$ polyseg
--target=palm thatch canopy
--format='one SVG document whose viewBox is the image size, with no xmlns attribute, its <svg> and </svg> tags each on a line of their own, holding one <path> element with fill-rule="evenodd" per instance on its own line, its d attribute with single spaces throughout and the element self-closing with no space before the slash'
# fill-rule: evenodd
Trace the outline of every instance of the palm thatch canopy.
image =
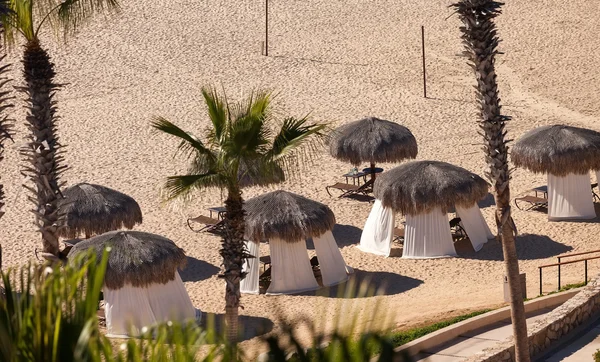
<svg viewBox="0 0 600 362">
<path fill-rule="evenodd" d="M 257 242 L 276 238 L 290 242 L 296 242 L 321 235 L 327 231 L 332 230 L 336 222 L 332 210 L 326 205 L 286 191 L 278 190 L 251 199 L 245 202 L 244 209 L 246 213 L 245 220 L 245 231 L 246 239 Z"/>
<path fill-rule="evenodd" d="M 151 284 L 165 284 L 170 281 L 174 280 L 176 270 L 185 266 L 187 259 L 182 248 L 177 247 L 174 242 L 161 236 L 149 233 L 134 231 L 111 231 L 77 243 L 71 250 L 68 255 L 69 260 L 81 252 L 85 252 L 89 249 L 93 249 L 97 256 L 98 264 L 101 260 L 103 252 L 106 247 L 111 247 L 104 283 L 107 288 L 113 290 L 122 288 L 126 284 L 130 284 L 135 287 L 145 287 Z"/>
<path fill-rule="evenodd" d="M 133 198 L 115 190 L 99 185 L 84 183 L 80 183 L 63 190 L 64 199 L 59 200 L 59 212 L 66 214 L 66 227 L 60 231 L 60 236 L 67 238 L 75 238 L 81 234 L 94 235 L 123 228 L 132 229 L 134 225 L 142 222 L 142 213 L 139 205 Z"/>
<path fill-rule="evenodd" d="M 355 165 L 365 162 L 373 164 L 384 162 L 399 162 L 405 159 L 412 159 L 416 158 L 418 151 L 416 139 L 409 129 L 396 123 L 372 117 L 363 119 L 346 124 L 339 127 L 333 132 L 329 141 L 330 154 L 335 158 L 343 161 L 347 161 Z"/>
<path fill-rule="evenodd" d="M 489 184 L 481 177 L 463 168 L 439 161 L 417 161 L 407 163 L 389 170 L 376 179 L 374 186 L 374 196 L 381 201 L 384 207 L 389 207 L 404 214 L 414 215 L 428 212 L 437 207 L 441 207 L 445 211 L 456 205 L 469 207 L 486 196 L 488 192 Z"/>
<path fill-rule="evenodd" d="M 516 166 L 525 168 L 535 173 L 548 173 L 560 176 L 565 176 L 572 173 L 579 174 L 584 174 L 592 170 L 600 170 L 600 132 L 588 129 L 563 125 L 553 125 L 536 128 L 528 132 L 517 141 L 512 149 L 511 156 L 513 162 Z"/>
</svg>

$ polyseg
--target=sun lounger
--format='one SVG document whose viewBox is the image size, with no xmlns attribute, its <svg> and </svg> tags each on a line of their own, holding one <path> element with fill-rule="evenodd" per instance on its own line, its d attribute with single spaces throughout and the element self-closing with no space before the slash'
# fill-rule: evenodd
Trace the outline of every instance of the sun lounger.
<svg viewBox="0 0 600 362">
<path fill-rule="evenodd" d="M 402 244 L 404 240 L 405 229 L 403 228 L 401 228 L 395 227 L 393 232 L 394 238 L 393 237 L 393 242 L 396 242 Z"/>
<path fill-rule="evenodd" d="M 372 192 L 372 184 L 373 184 L 371 180 L 367 181 L 367 182 L 360 186 L 351 184 L 343 183 L 337 183 L 333 185 L 326 186 L 326 190 L 329 195 L 333 196 L 330 191 L 330 189 L 336 189 L 342 191 L 342 194 L 338 196 L 339 198 L 346 197 L 357 194 L 367 195 Z"/>
<path fill-rule="evenodd" d="M 460 223 L 461 219 L 457 217 L 449 221 L 449 223 L 452 235 L 454 241 L 460 240 L 468 237 L 465 230 Z M 398 243 L 403 244 L 405 235 L 405 229 L 402 227 L 395 227 L 393 231 L 394 236 L 393 241 Z"/>
<path fill-rule="evenodd" d="M 528 211 L 543 208 L 548 208 L 548 201 L 546 198 L 542 198 L 535 196 L 528 195 L 523 197 L 515 198 L 514 203 L 517 208 L 524 211 Z"/>
<path fill-rule="evenodd" d="M 210 232 L 216 234 L 218 234 L 223 231 L 224 224 L 224 220 L 218 220 L 204 215 L 200 215 L 200 216 L 193 218 L 188 219 L 187 222 L 188 226 L 192 231 L 197 232 Z M 191 223 L 203 224 L 204 226 L 199 229 L 194 229 Z"/>
</svg>

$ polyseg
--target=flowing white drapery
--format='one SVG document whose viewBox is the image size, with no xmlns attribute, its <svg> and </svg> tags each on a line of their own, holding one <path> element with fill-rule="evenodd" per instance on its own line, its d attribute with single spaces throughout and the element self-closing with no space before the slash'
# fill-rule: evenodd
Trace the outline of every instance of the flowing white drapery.
<svg viewBox="0 0 600 362">
<path fill-rule="evenodd" d="M 457 255 L 454 247 L 447 214 L 442 212 L 441 208 L 437 207 L 430 212 L 416 215 L 406 215 L 405 236 L 404 241 L 403 254 L 402 258 L 412 258 L 416 259 L 425 258 L 433 258 L 453 256 Z"/>
<path fill-rule="evenodd" d="M 176 272 L 175 279 L 165 284 L 153 284 L 143 288 L 139 287 L 134 287 L 129 284 L 115 291 L 104 287 L 103 293 L 105 302 L 105 314 L 108 337 L 116 337 L 123 338 L 140 336 L 143 327 L 151 327 L 159 323 L 170 321 L 184 322 L 198 318 L 200 311 L 195 309 L 191 301 L 178 272 Z"/>
<path fill-rule="evenodd" d="M 259 278 L 260 274 L 259 270 L 260 264 L 260 244 L 257 242 L 245 241 L 246 246 L 248 250 L 249 254 L 254 256 L 254 258 L 248 259 L 244 262 L 243 269 L 244 272 L 248 273 L 245 278 L 241 281 L 240 286 L 240 290 L 242 293 L 255 294 L 259 294 Z"/>
<path fill-rule="evenodd" d="M 456 214 L 461 218 L 461 223 L 467 234 L 475 251 L 479 251 L 488 240 L 494 237 L 477 204 L 475 204 L 468 208 L 466 208 L 456 205 Z"/>
<path fill-rule="evenodd" d="M 390 208 L 384 208 L 380 200 L 375 200 L 374 204 L 366 222 L 363 230 L 358 248 L 362 251 L 378 255 L 389 256 L 391 248 L 391 243 L 393 239 L 393 233 L 395 222 L 395 212 Z"/>
<path fill-rule="evenodd" d="M 348 275 L 346 271 L 346 265 L 331 230 L 327 232 L 317 237 L 313 237 L 313 241 L 318 259 L 322 278 L 323 286 L 331 286 L 345 281 L 348 279 Z"/>
<path fill-rule="evenodd" d="M 564 177 L 548 174 L 548 220 L 555 220 L 584 219 L 592 219 L 596 217 L 590 185 L 591 185 L 589 174 L 570 174 Z"/>
<path fill-rule="evenodd" d="M 271 262 L 271 283 L 265 294 L 291 294 L 305 291 L 318 289 L 318 284 L 315 278 L 309 259 L 305 241 L 294 242 L 290 243 L 279 239 L 269 239 Z"/>
</svg>

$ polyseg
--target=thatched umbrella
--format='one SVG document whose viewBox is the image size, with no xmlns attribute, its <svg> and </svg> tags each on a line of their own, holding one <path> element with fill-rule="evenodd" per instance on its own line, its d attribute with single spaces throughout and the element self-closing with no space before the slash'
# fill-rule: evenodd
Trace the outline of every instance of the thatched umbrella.
<svg viewBox="0 0 600 362">
<path fill-rule="evenodd" d="M 525 168 L 536 173 L 547 173 L 559 176 L 565 176 L 569 174 L 584 174 L 592 170 L 600 170 L 600 132 L 588 129 L 563 125 L 552 125 L 539 127 L 528 132 L 517 141 L 512 149 L 511 156 L 513 162 L 516 166 Z"/>
<path fill-rule="evenodd" d="M 244 205 L 245 215 L 245 228 L 246 240 L 261 241 L 276 238 L 290 242 L 297 242 L 312 237 L 317 237 L 332 229 L 336 223 L 334 214 L 330 208 L 323 204 L 289 192 L 278 190 L 247 200 Z"/>
<path fill-rule="evenodd" d="M 486 196 L 488 192 L 489 184 L 481 177 L 463 168 L 439 161 L 413 161 L 389 170 L 376 180 L 374 186 L 374 196 L 381 201 L 384 207 L 389 207 L 404 214 L 414 215 L 427 212 L 439 206 L 446 211 L 455 205 L 469 207 Z"/>
<path fill-rule="evenodd" d="M 89 249 L 94 249 L 99 263 L 106 247 L 110 246 L 111 250 L 109 254 L 104 283 L 108 289 L 120 289 L 127 283 L 135 287 L 144 287 L 154 283 L 161 284 L 174 280 L 177 269 L 185 266 L 187 260 L 183 250 L 172 241 L 161 236 L 149 233 L 134 231 L 111 231 L 77 243 L 71 250 L 68 256 L 70 261 L 76 255 Z"/>
<path fill-rule="evenodd" d="M 67 238 L 74 238 L 82 234 L 89 236 L 123 228 L 132 229 L 134 225 L 142 222 L 142 213 L 139 205 L 133 198 L 115 190 L 99 185 L 84 183 L 80 183 L 63 190 L 64 199 L 59 200 L 59 212 L 66 214 L 66 227 L 61 230 L 60 236 Z"/>
<path fill-rule="evenodd" d="M 372 177 L 375 177 L 375 164 L 383 162 L 399 162 L 405 159 L 412 159 L 416 158 L 418 151 L 416 139 L 409 129 L 396 123 L 372 117 L 339 126 L 333 133 L 329 141 L 330 154 L 335 158 L 343 161 L 347 161 L 355 165 L 364 162 L 370 163 Z"/>
</svg>

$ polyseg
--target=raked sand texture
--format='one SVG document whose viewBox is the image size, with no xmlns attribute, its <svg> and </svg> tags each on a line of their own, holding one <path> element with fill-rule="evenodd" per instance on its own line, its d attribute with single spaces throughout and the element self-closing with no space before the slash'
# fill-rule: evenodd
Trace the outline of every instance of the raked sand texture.
<svg viewBox="0 0 600 362">
<path fill-rule="evenodd" d="M 480 174 L 486 168 L 476 125 L 476 106 L 473 89 L 474 77 L 464 58 L 457 56 L 462 50 L 457 16 L 450 16 L 449 1 L 432 0 L 402 1 L 319 1 L 271 0 L 269 58 L 259 54 L 264 32 L 264 1 L 135 1 L 123 0 L 121 15 L 96 18 L 64 46 L 50 36 L 42 38 L 55 64 L 59 82 L 66 84 L 58 95 L 59 131 L 63 143 L 68 146 L 65 158 L 70 168 L 63 176 L 68 185 L 86 181 L 111 187 L 134 197 L 142 207 L 145 222 L 135 229 L 163 235 L 175 241 L 191 257 L 188 269 L 181 274 L 195 306 L 207 312 L 224 313 L 224 282 L 216 277 L 220 263 L 218 237 L 192 233 L 184 221 L 224 201 L 219 191 L 202 192 L 188 205 L 177 210 L 161 205 L 160 188 L 167 176 L 185 171 L 187 161 L 173 157 L 177 144 L 166 136 L 153 134 L 149 123 L 158 114 L 199 135 L 209 126 L 200 93 L 201 85 L 223 86 L 231 98 L 238 98 L 257 86 L 276 90 L 279 112 L 339 124 L 369 116 L 396 121 L 410 128 L 419 143 L 419 158 L 447 161 Z M 534 2 L 509 1 L 498 21 L 503 55 L 498 56 L 497 69 L 504 112 L 515 119 L 508 125 L 509 138 L 517 138 L 527 130 L 544 124 L 563 123 L 600 130 L 600 111 L 598 38 L 600 10 L 594 1 L 575 0 L 568 2 L 542 0 Z M 461 247 L 457 258 L 429 260 L 403 260 L 398 257 L 384 258 L 360 252 L 356 247 L 371 206 L 367 203 L 328 197 L 324 186 L 338 182 L 351 165 L 333 160 L 324 150 L 315 163 L 282 188 L 330 205 L 339 224 L 334 231 L 346 262 L 355 269 L 359 279 L 371 278 L 373 285 L 388 284 L 386 296 L 353 300 L 358 306 L 378 300 L 396 312 L 396 326 L 407 326 L 447 315 L 503 303 L 501 246 L 492 240 L 478 254 Z M 567 222 L 549 223 L 544 213 L 513 211 L 520 235 L 516 241 L 522 270 L 527 273 L 529 297 L 538 294 L 538 265 L 554 262 L 556 254 L 600 249 L 598 220 L 582 223 Z M 4 266 L 16 266 L 33 257 L 34 248 L 41 246 L 20 177 L 18 152 L 25 130 L 22 106 L 14 114 L 18 121 L 17 142 L 9 148 L 1 168 L 7 194 L 7 213 L 1 221 Z M 274 305 L 291 317 L 301 314 L 316 315 L 337 299 L 306 295 L 298 296 L 244 295 L 242 315 L 274 319 Z M 513 197 L 545 181 L 545 177 L 516 169 L 512 184 Z M 428 100 L 422 97 L 420 25 L 426 25 Z M 563 283 L 583 280 L 583 264 L 563 268 Z M 20 46 L 11 55 L 14 76 L 20 80 Z M 556 287 L 555 273 L 549 270 L 544 280 L 546 292 Z M 245 189 L 244 198 L 256 196 L 274 188 Z M 493 230 L 493 206 L 482 211 Z M 591 261 L 591 274 L 599 270 L 600 263 Z M 251 349 L 259 345 L 256 339 L 245 343 Z M 392 255 L 400 255 L 396 245 Z"/>
</svg>

